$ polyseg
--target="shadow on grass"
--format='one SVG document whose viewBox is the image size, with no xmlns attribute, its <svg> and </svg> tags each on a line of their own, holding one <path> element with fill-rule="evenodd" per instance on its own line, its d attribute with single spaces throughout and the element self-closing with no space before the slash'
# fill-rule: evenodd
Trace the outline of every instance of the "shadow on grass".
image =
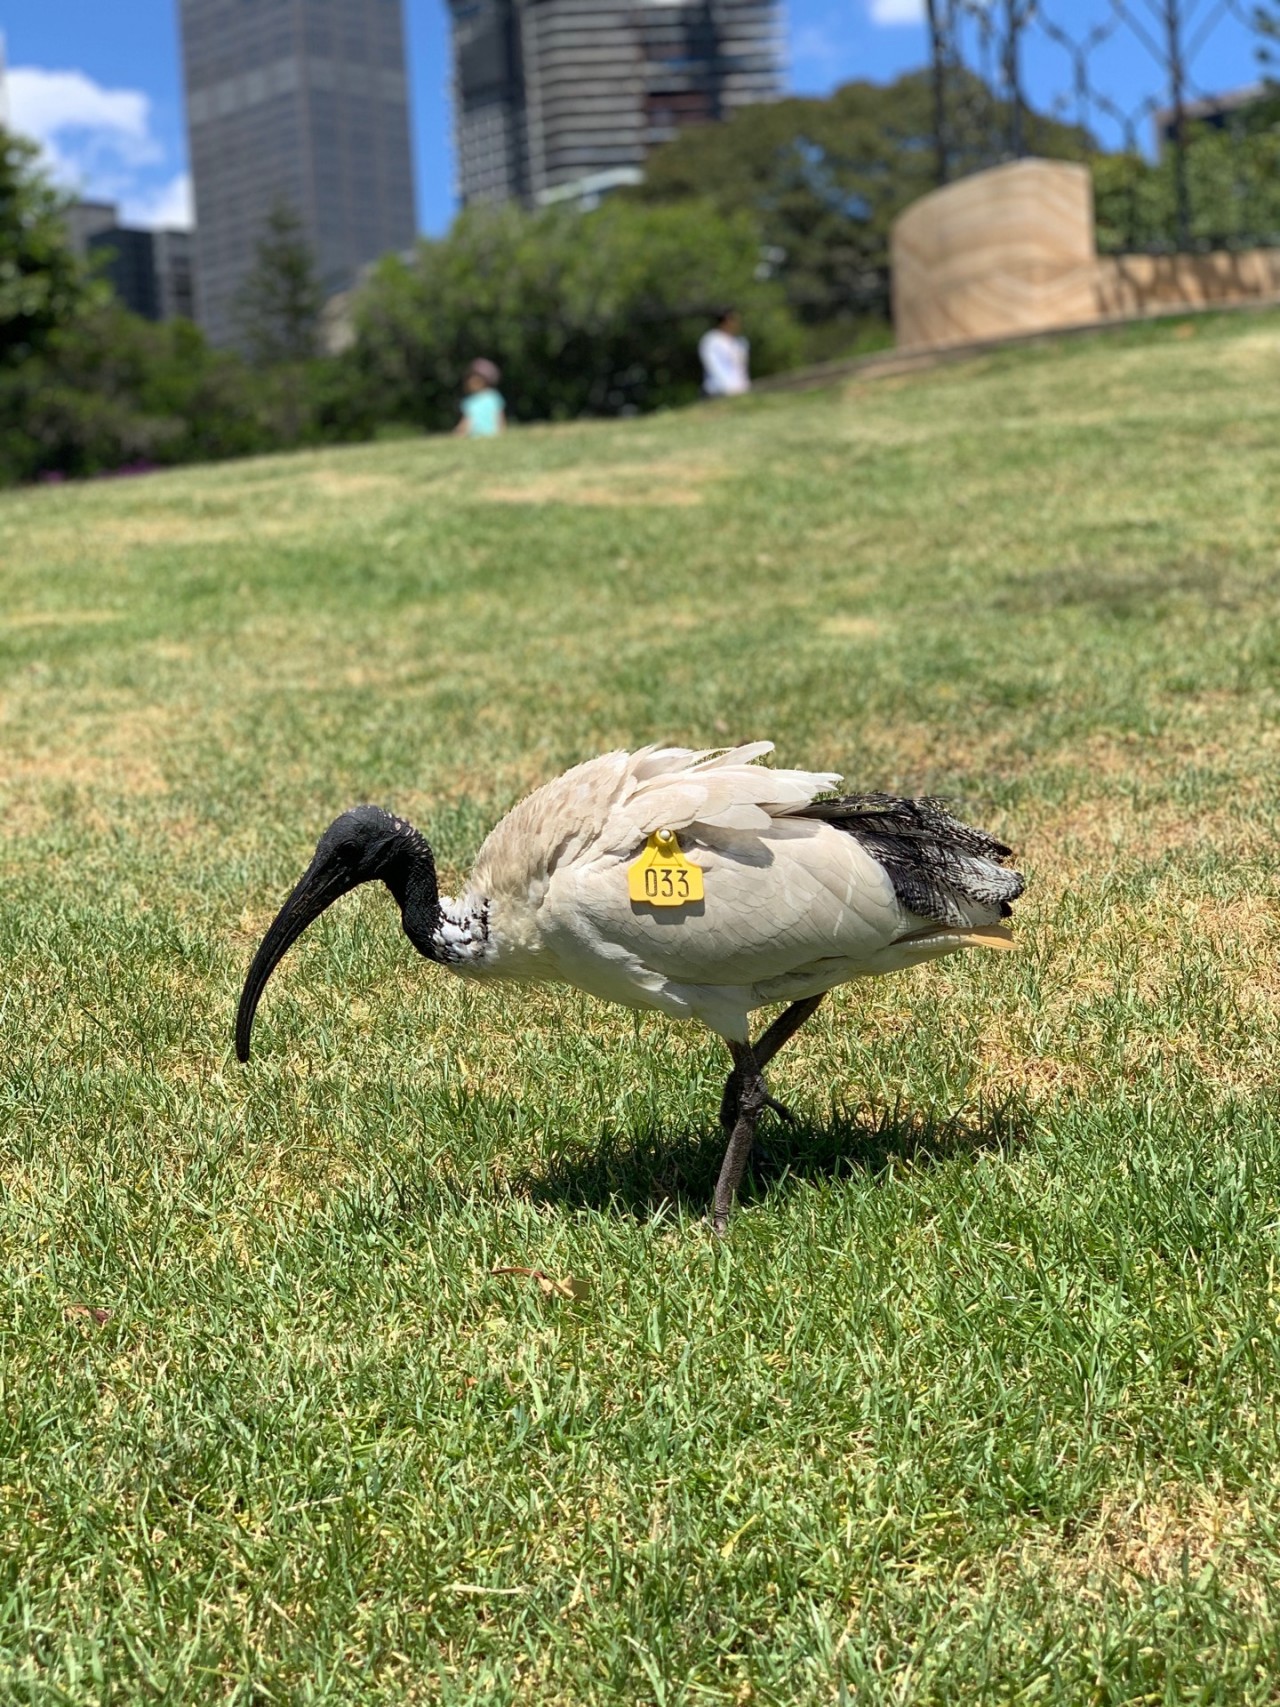
<svg viewBox="0 0 1280 1707">
<path fill-rule="evenodd" d="M 790 1125 L 774 1118 L 762 1123 L 758 1147 L 743 1183 L 740 1200 L 746 1202 L 791 1180 L 837 1179 L 857 1173 L 877 1177 L 897 1163 L 923 1169 L 986 1152 L 1008 1153 L 1028 1140 L 1035 1114 L 1020 1098 L 943 1115 L 924 1114 L 898 1106 L 852 1114 L 836 1109 L 825 1122 L 798 1118 Z M 691 1137 L 652 1132 L 642 1134 L 605 1131 L 592 1151 L 554 1155 L 540 1174 L 528 1174 L 516 1182 L 516 1189 L 538 1202 L 620 1213 L 646 1220 L 665 1206 L 678 1206 L 700 1214 L 708 1209 L 727 1142 L 719 1126 Z"/>
</svg>

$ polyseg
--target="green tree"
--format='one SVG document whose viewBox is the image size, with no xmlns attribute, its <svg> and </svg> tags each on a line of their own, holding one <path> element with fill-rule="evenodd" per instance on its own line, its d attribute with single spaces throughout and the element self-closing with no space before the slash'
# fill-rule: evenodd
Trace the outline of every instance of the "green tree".
<svg viewBox="0 0 1280 1707">
<path fill-rule="evenodd" d="M 84 476 L 134 465 L 170 465 L 250 454 L 288 446 L 366 438 L 375 425 L 368 394 L 347 359 L 323 360 L 263 372 L 253 370 L 238 354 L 212 350 L 197 326 L 180 319 L 154 325 L 109 299 L 51 335 L 39 353 L 0 369 L 0 485 L 49 475 Z"/>
<path fill-rule="evenodd" d="M 63 201 L 37 168 L 37 146 L 25 139 L 0 128 L 0 366 L 9 366 L 36 354 L 59 328 L 67 326 L 103 293 L 71 250 L 63 218 Z"/>
<path fill-rule="evenodd" d="M 39 353 L 0 371 L 0 481 L 9 482 L 51 474 L 81 476 L 134 464 L 168 464 L 268 449 L 271 443 L 252 375 L 238 358 L 211 351 L 199 330 L 185 320 L 156 325 L 128 312 L 115 301 L 105 301 L 52 334 Z"/>
<path fill-rule="evenodd" d="M 318 277 L 314 255 L 306 239 L 302 222 L 295 210 L 279 202 L 270 211 L 257 246 L 254 265 L 239 291 L 236 306 L 236 323 L 246 354 L 257 364 L 268 367 L 307 361 L 317 354 L 320 341 L 320 323 L 324 294 Z"/>
<path fill-rule="evenodd" d="M 889 84 L 850 82 L 825 99 L 794 98 L 739 112 L 723 124 L 687 130 L 650 157 L 643 184 L 630 193 L 644 202 L 666 204 L 708 198 L 722 214 L 752 219 L 797 317 L 810 326 L 864 313 L 888 313 L 889 231 L 899 212 L 935 186 L 934 95 L 929 73 L 918 71 Z M 990 162 L 1008 130 L 1008 109 L 977 78 L 956 70 L 949 79 L 951 169 L 959 175 Z M 1089 138 L 1079 130 L 1028 112 L 1023 134 L 1029 152 L 1077 160 L 1089 153 Z"/>
<path fill-rule="evenodd" d="M 1254 6 L 1252 19 L 1253 27 L 1262 39 L 1258 48 L 1258 57 L 1263 66 L 1275 66 L 1280 48 L 1280 0 L 1261 0 Z"/>
<path fill-rule="evenodd" d="M 755 372 L 775 371 L 797 360 L 797 334 L 776 286 L 760 276 L 760 247 L 753 220 L 723 216 L 703 202 L 651 208 L 614 197 L 592 213 L 555 209 L 529 214 L 514 206 L 468 210 L 444 239 L 421 242 L 411 262 L 392 256 L 382 262 L 355 302 L 355 358 L 381 411 L 438 430 L 455 422 L 465 372 L 477 355 L 498 361 L 511 415 L 526 420 L 626 413 L 694 399 L 701 383 L 696 344 L 717 310 L 730 303 L 741 308 L 751 337 Z"/>
<path fill-rule="evenodd" d="M 255 374 L 239 356 L 211 350 L 198 328 L 182 320 L 155 325 L 126 311 L 69 248 L 61 200 L 39 172 L 34 145 L 0 130 L 0 485 L 48 475 L 81 476 L 138 464 L 167 464 L 245 454 L 285 445 L 367 437 L 375 420 L 371 397 L 351 359 L 312 360 L 320 305 L 310 261 L 291 215 L 274 215 L 266 234 L 254 282 L 255 351 L 271 370 Z"/>
<path fill-rule="evenodd" d="M 1190 241 L 1197 250 L 1243 248 L 1280 241 L 1280 126 L 1254 128 L 1250 125 L 1237 134 L 1210 126 L 1191 126 L 1186 154 Z M 1099 155 L 1092 163 L 1098 242 L 1101 252 L 1173 252 L 1179 241 L 1176 187 L 1171 149 L 1154 163 L 1135 154 Z"/>
</svg>

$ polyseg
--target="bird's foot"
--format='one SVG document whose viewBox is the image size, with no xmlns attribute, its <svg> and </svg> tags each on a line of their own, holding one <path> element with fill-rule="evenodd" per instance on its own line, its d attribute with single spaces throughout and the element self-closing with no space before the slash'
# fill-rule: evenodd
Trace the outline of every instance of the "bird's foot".
<svg viewBox="0 0 1280 1707">
<path fill-rule="evenodd" d="M 724 1093 L 719 1116 L 720 1123 L 726 1135 L 731 1134 L 738 1118 L 740 1099 L 739 1088 L 731 1076 Z M 766 1092 L 761 1107 L 770 1109 L 788 1124 L 795 1124 L 796 1114 L 783 1103 Z M 760 1148 L 757 1140 L 756 1149 Z"/>
</svg>

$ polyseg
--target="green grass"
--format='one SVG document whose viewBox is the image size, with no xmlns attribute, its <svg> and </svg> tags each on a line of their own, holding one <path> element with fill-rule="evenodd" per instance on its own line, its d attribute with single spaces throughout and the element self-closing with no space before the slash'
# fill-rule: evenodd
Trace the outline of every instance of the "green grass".
<svg viewBox="0 0 1280 1707">
<path fill-rule="evenodd" d="M 16 495 L 0 500 L 0 1227 L 8 1282 L 0 1322 L 0 1702 L 653 1704 L 1273 1702 L 1280 1698 L 1280 1167 L 1276 823 L 1280 786 L 1280 319 L 1097 339 L 844 390 L 617 425 L 523 432 L 497 445 L 410 441 Z M 724 1061 L 708 1036 L 560 993 L 468 988 L 415 960 L 383 895 L 364 890 L 314 929 L 271 984 L 248 1071 L 229 1052 L 238 986 L 258 935 L 336 811 L 369 797 L 413 815 L 455 879 L 500 811 L 564 765 L 616 745 L 767 737 L 783 762 L 843 770 L 853 787 L 945 792 L 1016 844 L 1029 877 L 1017 956 L 968 956 L 837 996 L 779 1062 L 773 1088 L 801 1111 L 718 1247 L 706 1228 Z M 489 1270 L 512 1263 L 591 1281 L 575 1303 Z"/>
</svg>

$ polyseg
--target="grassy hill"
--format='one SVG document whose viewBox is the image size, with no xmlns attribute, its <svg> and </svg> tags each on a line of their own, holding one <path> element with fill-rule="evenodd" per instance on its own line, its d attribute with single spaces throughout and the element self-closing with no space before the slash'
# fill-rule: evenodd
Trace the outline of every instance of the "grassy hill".
<svg viewBox="0 0 1280 1707">
<path fill-rule="evenodd" d="M 410 441 L 0 498 L 0 1223 L 7 1281 L 0 1321 L 0 1699 L 29 1703 L 642 1703 L 1274 1702 L 1280 1562 L 1276 812 L 1280 793 L 1280 319 L 1248 319 L 1108 337 L 800 398 L 470 443 Z M 715 1113 L 725 1062 L 705 1035 L 561 993 L 472 989 L 415 960 L 382 893 L 352 897 L 297 948 L 266 996 L 250 1070 L 229 1053 L 238 984 L 260 932 L 337 810 L 373 798 L 414 817 L 456 881 L 492 820 L 528 787 L 595 751 L 662 738 L 699 744 L 772 736 L 781 762 L 842 770 L 853 787 L 946 793 L 1016 845 L 1029 880 L 1017 956 L 969 956 L 835 997 L 778 1064 L 773 1088 L 799 1111 L 718 1248 L 703 1219 L 721 1148 Z M 576 1303 L 489 1271 L 505 1264 L 590 1282 Z"/>
</svg>

